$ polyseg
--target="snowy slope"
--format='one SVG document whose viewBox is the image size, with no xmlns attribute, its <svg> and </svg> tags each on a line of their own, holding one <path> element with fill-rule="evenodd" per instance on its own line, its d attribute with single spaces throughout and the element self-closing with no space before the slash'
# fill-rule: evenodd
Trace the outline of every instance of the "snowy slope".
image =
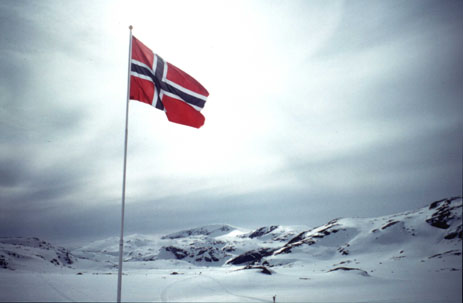
<svg viewBox="0 0 463 303">
<path fill-rule="evenodd" d="M 124 253 L 124 275 L 128 285 L 127 296 L 134 301 L 271 301 L 272 295 L 278 293 L 280 300 L 296 302 L 321 301 L 456 302 L 461 302 L 462 262 L 462 198 L 451 198 L 436 201 L 421 209 L 375 218 L 337 218 L 319 227 L 271 225 L 249 230 L 224 224 L 214 224 L 176 232 L 161 237 L 134 234 L 125 237 Z M 0 301 L 35 300 L 38 293 L 22 291 L 29 288 L 49 289 L 41 294 L 44 301 L 111 301 L 117 270 L 118 236 L 90 243 L 72 251 L 35 238 L 0 238 Z M 108 295 L 99 297 L 80 290 L 93 288 Z"/>
<path fill-rule="evenodd" d="M 453 255 L 457 256 L 461 255 L 462 233 L 462 198 L 452 198 L 434 202 L 429 207 L 384 217 L 367 219 L 359 218 L 349 218 L 333 220 L 322 226 L 302 232 L 272 254 L 270 258 L 274 263 L 281 259 L 280 255 L 298 255 L 298 260 L 328 259 L 343 256 L 359 257 L 373 254 L 384 258 L 390 255 L 394 255 L 398 258 L 405 258 L 409 256 L 425 258 L 440 254 Z"/>
<path fill-rule="evenodd" d="M 48 271 L 53 269 L 53 267 L 70 267 L 78 259 L 70 253 L 67 249 L 61 247 L 57 247 L 45 241 L 35 238 L 20 238 L 16 237 L 8 238 L 0 238 L 0 269 L 9 270 L 21 269 L 35 271 Z"/>
<path fill-rule="evenodd" d="M 146 235 L 132 235 L 125 237 L 125 262 L 130 263 L 166 260 L 180 260 L 194 266 L 206 266 L 257 265 L 278 266 L 298 262 L 312 263 L 321 260 L 335 260 L 349 258 L 405 258 L 410 257 L 427 258 L 435 256 L 461 256 L 462 230 L 462 198 L 452 198 L 434 202 L 427 207 L 413 211 L 376 218 L 342 218 L 332 220 L 326 224 L 315 228 L 304 227 L 270 226 L 261 227 L 255 230 L 248 230 L 223 224 L 214 224 L 172 233 L 160 238 Z M 116 267 L 119 250 L 117 236 L 91 243 L 72 252 L 36 238 L 0 238 L 0 266 L 4 269 L 27 269 L 28 264 L 45 263 L 57 266 L 80 267 L 95 267 L 110 269 Z"/>
</svg>

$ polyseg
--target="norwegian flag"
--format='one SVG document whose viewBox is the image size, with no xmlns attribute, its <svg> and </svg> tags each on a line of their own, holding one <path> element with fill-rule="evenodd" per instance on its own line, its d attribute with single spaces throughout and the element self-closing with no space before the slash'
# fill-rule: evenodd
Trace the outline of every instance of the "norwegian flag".
<svg viewBox="0 0 463 303">
<path fill-rule="evenodd" d="M 130 81 L 130 99 L 137 100 L 151 105 L 158 109 L 165 111 L 169 121 L 197 128 L 199 128 L 204 124 L 205 118 L 200 112 L 204 106 L 209 94 L 207 90 L 197 81 L 189 75 L 173 65 L 165 61 L 159 56 L 152 51 L 136 38 L 132 36 L 132 51 Z"/>
</svg>

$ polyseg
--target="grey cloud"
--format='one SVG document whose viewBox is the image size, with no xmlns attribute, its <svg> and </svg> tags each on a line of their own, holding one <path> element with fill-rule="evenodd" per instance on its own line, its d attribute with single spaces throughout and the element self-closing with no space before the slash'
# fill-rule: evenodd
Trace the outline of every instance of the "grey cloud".
<svg viewBox="0 0 463 303">
<path fill-rule="evenodd" d="M 311 98 L 305 98 L 306 86 L 292 87 L 282 93 L 285 103 L 264 100 L 266 106 L 278 105 L 269 112 L 262 111 L 262 117 L 277 113 L 288 118 L 288 124 L 281 125 L 267 138 L 252 138 L 253 146 L 283 161 L 283 168 L 268 176 L 269 171 L 264 172 L 263 181 L 271 178 L 296 179 L 298 184 L 237 194 L 220 191 L 228 182 L 208 182 L 208 177 L 187 181 L 174 175 L 159 181 L 157 176 L 143 180 L 148 186 L 127 199 L 126 232 L 160 232 L 216 222 L 248 227 L 271 224 L 300 224 L 317 225 L 339 216 L 375 216 L 422 206 L 433 200 L 461 193 L 462 142 L 461 105 L 463 73 L 461 68 L 463 41 L 461 37 L 462 2 L 408 1 L 356 1 L 344 3 L 344 12 L 337 29 L 315 56 L 308 58 L 319 63 L 336 61 L 343 73 L 334 73 L 323 93 L 316 97 L 327 99 L 326 116 L 308 116 Z M 100 25 L 93 16 L 94 25 L 82 25 L 80 17 L 92 15 L 82 2 L 63 2 L 1 1 L 0 6 L 0 25 L 4 31 L 0 39 L 0 79 L 1 99 L 0 118 L 2 149 L 0 156 L 0 232 L 4 235 L 47 235 L 54 238 L 103 237 L 118 234 L 120 218 L 120 186 L 103 193 L 102 177 L 112 171 L 121 176 L 122 144 L 106 142 L 113 125 L 108 125 L 90 134 L 90 138 L 82 139 L 82 129 L 88 127 L 88 117 L 95 109 L 85 109 L 80 103 L 90 104 L 92 100 L 83 100 L 78 90 L 84 88 L 72 83 L 64 90 L 65 78 L 58 88 L 56 83 L 47 83 L 49 62 L 37 62 L 48 53 L 70 58 L 78 68 L 81 62 L 103 57 L 109 53 L 98 40 L 110 39 L 104 30 L 91 32 L 92 28 Z M 355 141 L 355 131 L 364 127 L 372 128 L 370 146 L 362 142 L 329 154 L 321 161 L 311 160 L 309 154 L 317 150 L 310 140 L 315 138 L 326 143 L 349 139 Z M 377 65 L 391 65 L 387 71 L 355 79 L 357 70 L 341 65 L 354 57 L 370 51 L 377 55 Z M 204 190 L 161 198 L 150 198 L 144 193 L 156 193 L 156 187 L 184 182 L 207 184 Z M 130 151 L 135 153 L 145 147 L 139 134 L 132 137 Z M 303 45 L 304 37 L 303 28 L 290 40 L 296 46 Z M 293 72 L 302 82 L 312 80 L 305 76 L 302 65 Z M 301 28 L 309 10 L 290 9 L 297 12 Z M 333 134 L 323 126 L 338 122 L 339 134 Z M 259 100 L 248 100 L 242 95 L 249 108 L 260 106 Z M 328 98 L 333 90 L 339 90 L 342 100 Z M 97 68 L 88 70 L 89 77 L 100 79 Z M 159 161 L 154 147 L 148 161 Z M 259 123 L 273 123 L 279 119 L 263 119 Z M 240 45 L 237 40 L 226 40 L 229 44 Z M 143 167 L 131 167 L 134 171 Z M 110 67 L 99 65 L 106 70 Z"/>
<path fill-rule="evenodd" d="M 22 160 L 13 158 L 13 160 L 11 156 L 7 158 L 3 157 L 0 161 L 0 186 L 9 186 L 21 184 L 23 182 L 22 178 L 25 173 L 25 168 Z"/>
<path fill-rule="evenodd" d="M 417 134 L 413 136 L 407 136 L 395 141 L 387 142 L 359 150 L 352 151 L 346 154 L 339 154 L 323 161 L 312 162 L 308 159 L 300 158 L 289 158 L 286 173 L 295 174 L 310 188 L 316 188 L 315 192 L 321 191 L 328 192 L 335 191 L 342 195 L 354 193 L 360 195 L 368 192 L 405 191 L 411 191 L 417 196 L 421 196 L 424 191 L 430 196 L 438 198 L 439 195 L 454 194 L 459 194 L 460 188 L 462 160 L 461 155 L 462 146 L 461 137 L 461 125 L 436 132 Z M 347 182 L 351 184 L 345 188 L 339 185 Z"/>
<path fill-rule="evenodd" d="M 100 45 L 98 41 L 98 31 L 92 31 L 100 26 L 102 21 L 92 8 L 95 7 L 86 5 L 86 2 L 80 1 L 69 1 L 65 2 L 47 1 L 2 1 L 0 4 L 0 24 L 5 31 L 0 39 L 3 51 L 7 51 L 12 55 L 19 55 L 36 54 L 48 52 L 57 52 L 65 54 L 69 56 L 77 56 L 83 59 L 88 57 L 87 48 L 89 43 L 94 43 Z M 89 23 L 83 25 L 78 21 L 83 17 L 90 18 Z"/>
<path fill-rule="evenodd" d="M 462 10 L 463 6 L 460 1 L 404 1 L 365 1 L 344 2 L 343 13 L 337 30 L 330 40 L 331 42 L 317 52 L 319 56 L 329 56 L 341 53 L 343 54 L 377 46 L 386 44 L 396 40 L 425 33 L 433 32 L 436 27 L 442 26 L 447 27 L 452 24 L 454 31 L 459 31 Z"/>
<path fill-rule="evenodd" d="M 85 34 L 86 26 L 81 29 L 70 20 L 64 20 L 67 14 L 74 14 L 73 10 L 66 10 L 66 14 L 55 14 L 61 5 L 53 2 L 15 1 L 1 1 L 0 6 L 0 24 L 4 32 L 0 38 L 0 67 L 3 72 L 0 76 L 1 101 L 0 118 L 2 147 L 0 173 L 2 212 L 14 212 L 24 206 L 25 211 L 47 208 L 58 200 L 69 199 L 69 195 L 75 195 L 74 201 L 78 199 L 79 194 L 88 184 L 87 178 L 93 178 L 92 174 L 103 165 L 101 159 L 104 148 L 90 154 L 86 150 L 89 143 L 98 145 L 99 138 L 82 140 L 82 127 L 88 118 L 89 109 L 82 106 L 83 102 L 68 79 L 57 79 L 53 74 L 57 63 L 47 60 L 58 54 L 81 59 L 88 55 L 85 51 L 86 43 L 75 43 L 93 39 L 91 35 L 79 41 Z M 85 5 L 83 2 L 75 2 L 71 6 Z M 58 68 L 68 68 L 64 65 Z"/>
<path fill-rule="evenodd" d="M 56 36 L 55 32 L 47 30 L 42 23 L 28 17 L 33 10 L 38 17 L 47 9 L 34 1 L 1 1 L 0 6 L 0 25 L 4 31 L 0 39 L 1 48 L 0 65 L 2 72 L 0 76 L 0 87 L 2 94 L 0 114 L 2 126 L 7 128 L 9 132 L 2 132 L 1 136 L 11 142 L 17 141 L 47 140 L 51 134 L 76 127 L 83 117 L 83 109 L 66 105 L 60 99 L 68 97 L 58 90 L 49 88 L 55 84 L 45 80 L 49 77 L 52 67 L 49 62 L 37 61 L 37 52 L 50 52 L 50 56 L 60 48 L 55 45 L 63 40 Z"/>
<path fill-rule="evenodd" d="M 414 62 L 407 61 L 399 70 L 391 70 L 388 74 L 384 74 L 377 78 L 366 79 L 367 85 L 363 86 L 361 91 L 357 96 L 356 106 L 358 106 L 355 119 L 371 119 L 388 120 L 402 122 L 418 122 L 417 117 L 437 122 L 440 118 L 440 122 L 444 124 L 448 122 L 453 123 L 459 119 L 462 108 L 461 97 L 463 90 L 461 83 L 463 79 L 463 70 L 457 68 L 456 63 L 463 62 L 463 54 L 457 50 L 463 49 L 463 43 L 447 50 L 448 54 L 443 56 L 443 51 L 437 51 Z"/>
</svg>

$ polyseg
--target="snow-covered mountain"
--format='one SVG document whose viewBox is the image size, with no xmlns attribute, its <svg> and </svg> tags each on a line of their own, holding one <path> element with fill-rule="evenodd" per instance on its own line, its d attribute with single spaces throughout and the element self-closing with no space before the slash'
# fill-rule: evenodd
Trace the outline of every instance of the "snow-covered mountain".
<svg viewBox="0 0 463 303">
<path fill-rule="evenodd" d="M 19 269 L 29 270 L 33 271 L 39 269 L 56 266 L 65 266 L 70 268 L 77 258 L 72 255 L 66 248 L 61 247 L 57 247 L 49 243 L 38 238 L 28 238 L 12 237 L 10 238 L 0 238 L 0 269 L 12 270 Z"/>
<path fill-rule="evenodd" d="M 129 301 L 224 302 L 271 302 L 274 295 L 277 301 L 298 302 L 316 301 L 323 302 L 462 302 L 462 197 L 436 201 L 421 209 L 375 218 L 337 218 L 319 227 L 270 225 L 251 230 L 223 224 L 216 224 L 180 231 L 163 236 L 131 235 L 125 237 L 124 256 L 124 298 Z M 90 243 L 77 249 L 69 250 L 36 238 L 0 238 L 0 301 L 115 301 L 114 295 L 118 260 L 118 236 Z"/>
<path fill-rule="evenodd" d="M 130 235 L 125 238 L 125 263 L 136 267 L 145 266 L 149 268 L 157 266 L 156 261 L 176 260 L 188 263 L 192 266 L 259 266 L 275 267 L 301 263 L 309 264 L 321 260 L 333 260 L 333 262 L 358 263 L 362 260 L 396 258 L 394 259 L 418 258 L 423 260 L 435 258 L 451 258 L 462 255 L 462 197 L 456 197 L 433 202 L 425 208 L 377 218 L 341 218 L 332 220 L 324 225 L 314 228 L 303 226 L 264 226 L 253 231 L 224 224 L 214 224 L 172 233 L 159 238 L 146 235 Z M 108 270 L 117 268 L 118 238 L 114 237 L 91 243 L 72 252 L 62 247 L 56 247 L 49 243 L 36 238 L 0 238 L 0 270 L 33 270 L 41 263 L 46 263 L 46 267 L 57 266 L 79 269 L 86 268 L 96 268 Z"/>
</svg>

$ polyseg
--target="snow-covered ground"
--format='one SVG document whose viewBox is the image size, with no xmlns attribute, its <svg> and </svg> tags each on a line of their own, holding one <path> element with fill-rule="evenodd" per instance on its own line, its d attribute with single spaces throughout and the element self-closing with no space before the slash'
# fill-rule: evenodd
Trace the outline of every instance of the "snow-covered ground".
<svg viewBox="0 0 463 303">
<path fill-rule="evenodd" d="M 378 218 L 348 218 L 336 219 L 316 228 L 304 226 L 266 226 L 252 231 L 223 224 L 210 225 L 174 233 L 160 237 L 145 235 L 131 235 L 126 237 L 122 296 L 124 301 L 201 302 L 272 302 L 274 295 L 277 302 L 462 302 L 462 198 L 453 198 L 434 202 L 426 208 Z M 112 301 L 116 300 L 118 237 L 97 241 L 71 251 L 36 238 L 0 238 L 0 301 Z"/>
</svg>

